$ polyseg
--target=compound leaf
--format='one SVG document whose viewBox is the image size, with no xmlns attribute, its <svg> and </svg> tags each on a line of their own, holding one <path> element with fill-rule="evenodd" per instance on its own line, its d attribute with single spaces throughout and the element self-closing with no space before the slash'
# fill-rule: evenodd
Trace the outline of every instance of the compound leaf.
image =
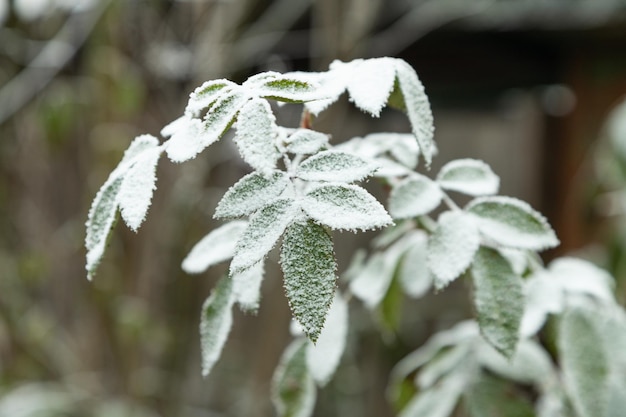
<svg viewBox="0 0 626 417">
<path fill-rule="evenodd" d="M 442 188 L 455 191 L 474 196 L 492 195 L 497 193 L 499 186 L 499 178 L 491 169 L 487 164 L 482 161 L 473 159 L 458 159 L 450 162 L 443 166 L 439 172 L 437 177 L 437 181 Z"/>
<path fill-rule="evenodd" d="M 232 281 L 227 277 L 223 277 L 218 283 L 215 288 L 202 307 L 202 314 L 200 324 L 200 330 L 202 361 L 202 374 L 206 377 L 209 373 L 221 354 L 223 348 L 226 341 L 232 325 L 232 307 L 233 303 L 232 290 Z"/>
<path fill-rule="evenodd" d="M 243 221 L 233 221 L 223 225 L 212 231 L 200 240 L 191 250 L 182 263 L 182 269 L 186 272 L 192 274 L 198 274 L 204 272 L 211 266 L 231 258 L 234 253 L 236 244 L 240 236 L 247 226 L 247 222 Z"/>
<path fill-rule="evenodd" d="M 278 128 L 276 124 L 276 120 L 268 102 L 263 99 L 254 98 L 244 105 L 239 114 L 236 126 L 237 133 L 235 137 L 235 142 L 243 159 L 255 169 L 264 173 L 270 173 L 275 167 L 280 154 L 276 146 L 276 140 L 278 136 Z"/>
<path fill-rule="evenodd" d="M 324 181 L 331 182 L 333 181 L 350 182 L 362 180 L 373 173 L 376 167 L 370 162 L 354 154 L 331 150 L 320 152 L 310 157 L 301 163 L 296 171 L 296 175 L 300 178 L 309 181 Z"/>
<path fill-rule="evenodd" d="M 287 175 L 281 171 L 275 171 L 267 175 L 257 172 L 253 172 L 243 177 L 228 190 L 218 204 L 215 211 L 214 218 L 233 218 L 248 215 L 259 209 L 278 197 L 288 185 L 290 181 Z"/>
<path fill-rule="evenodd" d="M 306 363 L 306 355 L 307 347 L 305 338 L 300 338 L 291 343 L 284 352 L 275 371 L 272 382 L 272 399 L 279 417 L 310 417 L 314 408 L 316 397 L 316 390 L 314 381 L 308 371 Z"/>
<path fill-rule="evenodd" d="M 310 220 L 292 223 L 287 229 L 283 240 L 280 261 L 284 277 L 284 285 L 289 304 L 293 314 L 305 333 L 313 342 L 317 341 L 325 321 L 327 313 L 333 299 L 336 283 L 336 263 L 333 250 L 332 240 L 324 228 Z"/>
<path fill-rule="evenodd" d="M 438 185 L 427 177 L 417 174 L 413 174 L 400 182 L 392 188 L 389 199 L 389 209 L 390 213 L 394 218 L 399 219 L 410 218 L 426 214 L 435 209 L 441 202 L 443 195 Z"/>
</svg>

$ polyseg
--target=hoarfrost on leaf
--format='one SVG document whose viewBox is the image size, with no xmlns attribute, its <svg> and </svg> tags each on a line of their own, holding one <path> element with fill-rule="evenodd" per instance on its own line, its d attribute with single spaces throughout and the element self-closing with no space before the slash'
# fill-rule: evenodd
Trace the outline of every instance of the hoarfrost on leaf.
<svg viewBox="0 0 626 417">
<path fill-rule="evenodd" d="M 277 411 L 278 417 L 309 417 L 312 415 L 316 399 L 316 389 L 314 381 L 309 372 L 306 363 L 306 355 L 307 347 L 305 338 L 300 338 L 293 341 L 284 352 L 276 369 L 272 381 L 272 401 Z"/>
<path fill-rule="evenodd" d="M 416 385 L 422 390 L 430 388 L 447 375 L 466 363 L 468 355 L 471 354 L 471 344 L 463 343 L 452 347 L 440 353 L 423 366 L 415 379 Z"/>
<path fill-rule="evenodd" d="M 399 417 L 448 417 L 455 408 L 458 401 L 465 387 L 465 378 L 457 373 L 452 373 L 435 386 L 416 395 L 412 399 L 399 414 Z"/>
<path fill-rule="evenodd" d="M 232 281 L 227 277 L 223 277 L 218 283 L 213 291 L 202 307 L 202 314 L 200 324 L 200 329 L 202 360 L 202 374 L 206 377 L 209 373 L 221 354 L 223 348 L 226 341 L 232 325 L 232 307 L 234 298 L 232 296 Z"/>
<path fill-rule="evenodd" d="M 204 272 L 211 266 L 231 258 L 234 253 L 236 244 L 240 236 L 247 226 L 247 222 L 243 221 L 233 221 L 223 225 L 212 231 L 200 240 L 191 250 L 182 263 L 182 269 L 186 272 L 192 274 L 198 274 Z"/>
<path fill-rule="evenodd" d="M 311 189 L 302 199 L 302 208 L 312 219 L 333 229 L 352 230 L 358 229 L 367 230 L 386 226 L 392 224 L 392 220 L 383 207 L 375 198 L 364 189 L 356 185 L 328 183 Z"/>
<path fill-rule="evenodd" d="M 321 89 L 319 84 L 311 77 L 305 76 L 301 76 L 296 73 L 292 73 L 282 74 L 273 72 L 269 72 L 255 77 L 252 77 L 243 84 L 244 87 L 251 88 L 257 96 L 286 102 L 297 103 L 302 103 L 317 100 L 327 99 L 328 95 Z"/>
<path fill-rule="evenodd" d="M 284 277 L 284 286 L 292 313 L 309 339 L 316 343 L 324 325 L 327 314 L 333 299 L 336 283 L 336 265 L 331 238 L 323 227 L 310 220 L 303 222 L 294 222 L 287 229 L 283 240 L 280 261 Z"/>
<path fill-rule="evenodd" d="M 364 60 L 356 60 L 351 63 L 354 68 L 347 85 L 347 90 L 350 96 L 350 100 L 359 108 L 369 113 L 374 117 L 378 117 L 382 109 L 386 104 L 393 89 L 396 75 L 395 60 L 391 58 L 379 58 Z"/>
<path fill-rule="evenodd" d="M 396 265 L 397 259 L 389 259 L 385 253 L 373 253 L 369 258 L 363 269 L 360 272 L 350 283 L 350 289 L 352 293 L 364 303 L 367 308 L 372 309 L 379 305 L 386 293 L 391 283 Z"/>
<path fill-rule="evenodd" d="M 320 152 L 308 158 L 299 165 L 296 171 L 296 176 L 307 181 L 325 181 L 329 182 L 336 181 L 347 182 L 360 181 L 373 173 L 376 167 L 373 163 L 353 154 L 339 151 L 330 150 Z"/>
<path fill-rule="evenodd" d="M 188 103 L 184 113 L 191 117 L 199 117 L 204 110 L 208 109 L 216 102 L 219 97 L 230 90 L 239 87 L 234 83 L 225 79 L 207 81 L 197 88 L 190 94 Z"/>
<path fill-rule="evenodd" d="M 427 265 L 434 276 L 434 284 L 437 289 L 442 289 L 459 276 L 469 267 L 480 244 L 480 237 L 476 223 L 472 217 L 463 212 L 457 211 L 443 212 L 439 217 L 437 227 L 428 241 Z"/>
<path fill-rule="evenodd" d="M 612 277 L 608 272 L 585 260 L 572 257 L 564 257 L 556 259 L 550 263 L 548 270 L 551 277 L 554 280 L 568 293 L 573 294 L 587 294 L 593 296 L 602 301 L 609 304 L 614 304 L 614 298 L 613 294 L 614 286 L 614 281 Z"/>
<path fill-rule="evenodd" d="M 389 199 L 389 210 L 391 215 L 396 219 L 411 218 L 426 214 L 435 209 L 440 204 L 443 197 L 441 190 L 437 184 L 425 176 L 418 174 L 413 174 L 400 182 L 392 188 Z"/>
<path fill-rule="evenodd" d="M 499 178 L 491 169 L 487 164 L 482 161 L 473 159 L 460 159 L 449 162 L 441 168 L 437 176 L 437 181 L 444 189 L 456 191 L 474 196 L 492 195 L 497 193 L 499 186 Z"/>
<path fill-rule="evenodd" d="M 255 312 L 258 310 L 261 296 L 261 286 L 264 275 L 264 262 L 259 262 L 249 268 L 234 274 L 231 278 L 233 281 L 233 295 L 235 300 L 244 311 Z"/>
<path fill-rule="evenodd" d="M 253 172 L 243 177 L 228 190 L 218 204 L 214 214 L 214 218 L 233 218 L 251 214 L 278 197 L 290 183 L 288 176 L 283 171 L 275 171 L 267 175 L 257 172 Z"/>
<path fill-rule="evenodd" d="M 524 282 L 525 305 L 525 309 L 521 324 L 520 334 L 526 337 L 536 334 L 543 326 L 547 318 L 548 314 L 557 314 L 562 312 L 565 304 L 564 292 L 559 282 L 547 271 L 538 271 Z"/>
<path fill-rule="evenodd" d="M 324 386 L 331 378 L 338 366 L 342 355 L 345 349 L 348 329 L 348 304 L 340 295 L 336 293 L 328 313 L 324 327 L 316 343 L 308 343 L 307 354 L 306 360 L 309 371 L 319 386 Z"/>
<path fill-rule="evenodd" d="M 294 154 L 314 154 L 320 150 L 329 146 L 329 139 L 328 135 L 309 129 L 300 128 L 287 137 L 285 142 L 287 151 Z"/>
<path fill-rule="evenodd" d="M 495 242 L 504 246 L 521 249 L 542 250 L 556 246 L 559 242 L 554 232 L 544 217 L 523 201 L 511 197 L 496 196 L 477 198 L 468 204 L 465 210 L 476 216 L 479 228 L 482 234 Z"/>
<path fill-rule="evenodd" d="M 292 199 L 278 199 L 255 213 L 250 218 L 248 226 L 240 237 L 237 243 L 234 256 L 230 266 L 230 271 L 231 275 L 242 271 L 261 261 L 274 246 L 287 227 L 294 219 L 298 211 L 298 207 Z"/>
<path fill-rule="evenodd" d="M 235 142 L 243 159 L 256 170 L 265 173 L 269 173 L 276 167 L 276 163 L 280 155 L 276 145 L 278 134 L 278 128 L 276 124 L 276 120 L 268 102 L 263 99 L 253 98 L 244 105 L 239 114 L 236 126 L 237 133 L 235 137 Z"/>
<path fill-rule="evenodd" d="M 433 281 L 432 275 L 427 265 L 427 248 L 428 238 L 425 232 L 419 231 L 415 231 L 409 236 L 410 242 L 409 248 L 400 262 L 398 274 L 399 281 L 404 291 L 409 297 L 418 298 L 424 295 L 431 288 Z"/>
<path fill-rule="evenodd" d="M 474 304 L 478 317 L 481 332 L 487 341 L 499 352 L 509 359 L 513 356 L 519 337 L 520 322 L 523 314 L 524 306 L 521 278 L 515 274 L 507 260 L 495 250 L 489 248 L 481 247 L 476 254 L 471 270 L 474 286 Z"/>
</svg>

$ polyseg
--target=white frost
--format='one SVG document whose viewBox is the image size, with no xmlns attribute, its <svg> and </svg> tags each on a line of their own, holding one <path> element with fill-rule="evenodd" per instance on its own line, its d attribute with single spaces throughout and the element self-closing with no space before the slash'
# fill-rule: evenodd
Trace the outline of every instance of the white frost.
<svg viewBox="0 0 626 417">
<path fill-rule="evenodd" d="M 389 199 L 389 209 L 390 213 L 394 218 L 399 219 L 411 218 L 426 214 L 438 207 L 443 197 L 443 194 L 437 183 L 422 175 L 415 173 L 397 184 L 392 188 Z"/>
<path fill-rule="evenodd" d="M 247 222 L 243 221 L 233 221 L 223 225 L 212 231 L 200 240 L 191 250 L 182 263 L 182 269 L 186 272 L 192 274 L 198 274 L 204 272 L 211 266 L 231 258 L 234 254 L 236 242 L 247 226 Z"/>
<path fill-rule="evenodd" d="M 442 167 L 437 176 L 437 181 L 444 189 L 456 191 L 474 196 L 492 195 L 498 192 L 500 179 L 491 169 L 487 164 L 482 161 L 473 159 L 460 159 L 449 162 Z"/>
<path fill-rule="evenodd" d="M 431 288 L 433 281 L 433 277 L 427 265 L 427 245 L 428 239 L 427 234 L 419 230 L 415 230 L 408 237 L 410 243 L 409 247 L 400 263 L 400 268 L 398 272 L 399 281 L 404 291 L 409 297 L 418 298 L 422 296 Z"/>
<path fill-rule="evenodd" d="M 288 136 L 285 141 L 287 151 L 294 154 L 314 154 L 321 149 L 329 146 L 329 136 L 320 132 L 315 131 L 308 129 L 298 129 Z"/>
<path fill-rule="evenodd" d="M 348 81 L 347 88 L 351 101 L 359 108 L 369 113 L 374 117 L 378 117 L 382 109 L 386 104 L 390 94 L 393 89 L 396 76 L 395 59 L 383 57 L 373 59 L 352 61 L 351 66 L 353 67 L 351 76 Z"/>
<path fill-rule="evenodd" d="M 231 278 L 233 281 L 233 294 L 236 301 L 244 311 L 250 311 L 255 312 L 258 310 L 261 296 L 261 286 L 264 275 L 264 262 L 258 262 L 258 263 L 247 269 L 234 274 Z"/>
<path fill-rule="evenodd" d="M 320 152 L 310 157 L 301 163 L 296 170 L 296 176 L 307 181 L 326 181 L 331 182 L 335 181 L 348 182 L 359 181 L 372 174 L 376 168 L 375 164 L 356 155 L 338 151 L 331 150 Z"/>
<path fill-rule="evenodd" d="M 236 126 L 237 133 L 235 137 L 235 142 L 243 159 L 256 170 L 265 173 L 271 172 L 275 167 L 280 154 L 276 146 L 276 142 L 278 135 L 278 128 L 276 124 L 276 120 L 268 102 L 263 99 L 254 98 L 244 105 L 239 114 Z"/>
<path fill-rule="evenodd" d="M 228 277 L 224 277 L 218 283 L 216 287 L 205 302 L 202 308 L 202 314 L 200 322 L 200 330 L 202 361 L 202 374 L 206 377 L 220 356 L 231 328 L 233 319 L 232 314 L 232 307 L 234 300 L 232 296 L 232 282 Z"/>
</svg>

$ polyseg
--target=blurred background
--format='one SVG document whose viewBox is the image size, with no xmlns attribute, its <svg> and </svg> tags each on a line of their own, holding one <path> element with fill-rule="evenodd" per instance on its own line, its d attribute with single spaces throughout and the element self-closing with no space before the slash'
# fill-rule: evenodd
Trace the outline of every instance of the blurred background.
<svg viewBox="0 0 626 417">
<path fill-rule="evenodd" d="M 94 282 L 85 280 L 84 224 L 90 203 L 132 139 L 143 132 L 157 135 L 162 126 L 181 115 L 190 91 L 207 79 L 227 78 L 240 82 L 258 71 L 324 70 L 332 60 L 387 56 L 402 57 L 416 69 L 432 102 L 439 151 L 430 175 L 451 158 L 471 157 L 486 160 L 502 180 L 501 194 L 523 198 L 549 218 L 563 244 L 545 258 L 577 250 L 609 269 L 617 276 L 619 297 L 624 302 L 626 266 L 623 212 L 626 205 L 626 126 L 621 143 L 605 122 L 626 93 L 626 0 L 93 0 L 0 0 L 0 417 L 98 416 L 103 417 L 153 417 L 273 416 L 269 395 L 271 376 L 288 338 L 289 312 L 275 263 L 271 257 L 258 316 L 235 313 L 235 325 L 221 360 L 206 380 L 201 379 L 198 326 L 201 305 L 227 265 L 197 277 L 183 274 L 179 265 L 191 246 L 215 226 L 212 211 L 227 187 L 249 170 L 226 139 L 192 161 L 178 166 L 163 158 L 158 167 L 158 187 L 147 220 L 136 235 L 119 223 Z M 394 412 L 383 396 L 390 367 L 434 332 L 470 315 L 467 290 L 461 282 L 440 293 L 414 302 L 394 301 L 393 314 L 383 311 L 371 314 L 353 305 L 350 343 L 336 379 L 320 392 L 315 416 L 391 416 Z M 387 109 L 377 121 L 353 109 L 345 98 L 317 119 L 315 128 L 332 134 L 335 143 L 373 131 L 409 131 L 405 115 Z M 338 234 L 340 270 L 346 269 L 352 244 L 364 241 Z M 296 105 L 280 111 L 279 121 L 296 126 L 300 110 Z"/>
</svg>

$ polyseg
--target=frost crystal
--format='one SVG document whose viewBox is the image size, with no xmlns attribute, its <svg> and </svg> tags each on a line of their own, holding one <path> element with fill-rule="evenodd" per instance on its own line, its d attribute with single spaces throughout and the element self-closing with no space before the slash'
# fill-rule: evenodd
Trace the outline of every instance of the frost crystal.
<svg viewBox="0 0 626 417">
<path fill-rule="evenodd" d="M 310 181 L 326 181 L 331 182 L 341 178 L 341 181 L 350 182 L 362 180 L 371 174 L 376 168 L 374 164 L 358 156 L 349 153 L 334 151 L 322 151 L 304 161 L 297 169 L 296 174 L 299 178 Z"/>
<path fill-rule="evenodd" d="M 263 99 L 251 99 L 241 110 L 236 124 L 237 134 L 235 137 L 235 142 L 243 159 L 255 169 L 264 173 L 270 173 L 276 166 L 276 162 L 280 156 L 280 154 L 276 146 L 276 140 L 278 136 L 278 128 L 276 124 L 275 117 L 267 101 Z"/>
<path fill-rule="evenodd" d="M 235 83 L 225 79 L 218 79 L 205 82 L 191 93 L 185 112 L 189 117 L 200 117 L 202 111 L 211 107 L 216 102 L 220 95 L 229 90 L 238 87 Z"/>
<path fill-rule="evenodd" d="M 437 177 L 437 181 L 444 189 L 456 191 L 474 196 L 491 195 L 497 193 L 499 186 L 499 177 L 495 175 L 489 166 L 485 163 L 479 160 L 469 159 L 459 159 L 448 163 L 442 167 Z"/>
<path fill-rule="evenodd" d="M 212 231 L 200 240 L 192 249 L 182 263 L 182 269 L 186 272 L 192 274 L 196 274 L 204 272 L 211 266 L 231 258 L 234 253 L 236 243 L 240 236 L 247 226 L 247 222 L 243 221 L 233 221 L 223 225 Z"/>
</svg>

